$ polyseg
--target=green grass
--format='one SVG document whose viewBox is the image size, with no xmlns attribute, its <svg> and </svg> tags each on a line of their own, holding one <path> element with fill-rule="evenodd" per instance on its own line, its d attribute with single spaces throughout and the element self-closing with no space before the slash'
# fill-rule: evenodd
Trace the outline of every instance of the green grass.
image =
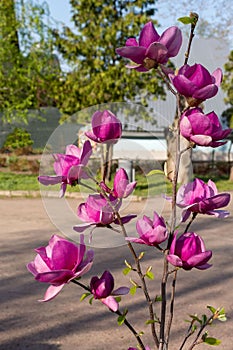
<svg viewBox="0 0 233 350">
<path fill-rule="evenodd" d="M 137 174 L 136 176 L 137 186 L 133 194 L 138 196 L 145 197 L 150 196 L 159 195 L 163 193 L 171 194 L 171 183 L 167 181 L 163 175 L 159 174 L 153 175 L 146 179 L 143 175 Z M 40 187 L 39 182 L 38 184 L 37 176 L 34 175 L 9 173 L 2 172 L 0 175 L 0 190 L 12 190 L 39 191 Z M 226 176 L 221 178 L 212 175 L 211 179 L 215 182 L 219 192 L 233 191 L 233 182 L 229 181 Z M 54 186 L 43 186 L 45 190 L 59 191 L 60 185 L 56 185 Z M 80 190 L 79 186 L 72 187 L 68 186 L 67 191 L 70 192 L 79 192 Z M 206 176 L 196 176 L 207 182 L 210 177 Z M 81 190 L 83 192 L 90 192 L 87 188 L 82 187 Z M 87 183 L 89 186 L 94 187 L 92 182 L 89 180 Z M 112 183 L 108 186 L 112 187 Z"/>
</svg>

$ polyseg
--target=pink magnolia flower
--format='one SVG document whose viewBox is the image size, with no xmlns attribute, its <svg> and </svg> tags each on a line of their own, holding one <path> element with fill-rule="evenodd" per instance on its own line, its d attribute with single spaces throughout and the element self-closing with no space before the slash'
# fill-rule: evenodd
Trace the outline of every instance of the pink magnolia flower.
<svg viewBox="0 0 233 350">
<path fill-rule="evenodd" d="M 127 237 L 126 240 L 132 242 L 141 244 L 145 244 L 149 246 L 156 246 L 161 243 L 165 241 L 167 238 L 168 234 L 166 226 L 164 219 L 155 212 L 154 211 L 154 215 L 153 220 L 152 220 L 144 214 L 143 218 L 138 220 L 136 224 L 137 231 L 140 237 L 139 238 Z"/>
<path fill-rule="evenodd" d="M 161 36 L 156 31 L 152 22 L 148 22 L 143 28 L 140 34 L 139 38 L 139 42 L 134 38 L 129 38 L 126 42 L 126 46 L 116 49 L 116 52 L 120 55 L 129 59 L 136 63 L 135 65 L 127 65 L 128 68 L 132 68 L 138 71 L 142 72 L 147 71 L 152 68 L 156 68 L 158 64 L 163 64 L 167 63 L 168 59 L 177 55 L 181 46 L 182 42 L 182 35 L 179 27 L 173 26 L 165 30 Z"/>
<path fill-rule="evenodd" d="M 129 294 L 129 288 L 127 287 L 121 287 L 113 291 L 114 287 L 114 279 L 112 275 L 109 271 L 105 271 L 99 279 L 97 276 L 92 277 L 90 284 L 91 293 L 93 294 L 95 299 L 99 299 L 104 304 L 111 310 L 115 312 L 118 310 L 119 306 L 118 302 L 115 300 L 114 296 Z"/>
<path fill-rule="evenodd" d="M 186 97 L 188 102 L 190 106 L 197 106 L 203 101 L 212 97 L 216 95 L 222 80 L 222 72 L 220 68 L 216 69 L 211 75 L 205 67 L 200 64 L 194 64 L 193 66 L 185 65 L 180 68 L 177 75 L 169 74 L 169 77 L 174 86 L 180 94 Z"/>
<path fill-rule="evenodd" d="M 171 246 L 169 254 L 167 257 L 167 259 L 173 266 L 180 267 L 186 270 L 191 270 L 192 268 L 196 268 L 202 270 L 210 268 L 212 266 L 207 263 L 212 256 L 212 250 L 206 250 L 202 238 L 193 232 L 189 232 L 182 234 L 178 239 L 177 236 L 178 232 L 175 232 Z"/>
<path fill-rule="evenodd" d="M 119 224 L 118 220 L 114 211 L 118 211 L 122 203 L 121 201 L 110 195 L 109 198 L 110 204 L 108 201 L 102 194 L 92 194 L 94 195 L 89 195 L 86 202 L 80 204 L 78 208 L 77 213 L 78 218 L 86 223 L 74 226 L 73 229 L 78 232 L 83 232 L 87 228 L 93 225 L 99 227 L 103 226 L 107 226 L 113 223 Z M 127 223 L 137 215 L 128 215 L 121 218 L 122 222 Z"/>
<path fill-rule="evenodd" d="M 226 143 L 228 141 L 218 142 L 227 137 L 231 133 L 231 129 L 222 130 L 222 127 L 220 123 L 217 115 L 213 112 L 206 114 L 199 108 L 188 109 L 181 117 L 180 126 L 180 131 L 183 137 L 192 142 L 196 143 L 197 145 L 204 146 L 217 147 Z"/>
<path fill-rule="evenodd" d="M 182 221 L 186 221 L 191 213 L 191 212 L 204 214 L 213 215 L 217 217 L 224 218 L 228 216 L 230 212 L 223 210 L 215 210 L 221 208 L 228 205 L 230 198 L 230 193 L 224 193 L 218 194 L 218 192 L 215 184 L 213 181 L 209 180 L 207 184 L 202 180 L 197 178 L 194 181 L 180 187 L 177 193 L 177 205 L 184 210 L 182 214 Z"/>
<path fill-rule="evenodd" d="M 86 136 L 92 140 L 98 143 L 116 143 L 121 136 L 122 132 L 122 125 L 120 121 L 112 112 L 108 110 L 104 110 L 103 112 L 99 111 L 97 111 L 93 114 L 92 119 L 92 131 L 89 131 L 85 133 Z"/>
<path fill-rule="evenodd" d="M 67 184 L 71 185 L 75 185 L 79 179 L 83 178 L 87 178 L 87 175 L 83 169 L 87 164 L 90 157 L 92 153 L 92 148 L 89 140 L 84 142 L 83 148 L 79 148 L 74 145 L 67 145 L 65 154 L 55 154 L 54 156 L 55 160 L 54 165 L 54 170 L 57 176 L 39 176 L 38 181 L 44 185 L 52 185 L 56 184 L 61 183 L 61 187 L 60 196 L 63 197 L 66 190 Z"/>
<path fill-rule="evenodd" d="M 39 301 L 48 301 L 56 297 L 63 287 L 73 279 L 80 277 L 90 270 L 92 266 L 94 254 L 92 250 L 87 251 L 85 260 L 84 258 L 86 247 L 84 243 L 84 235 L 80 235 L 80 244 L 77 245 L 63 238 L 56 235 L 54 235 L 50 238 L 48 246 L 35 249 L 38 254 L 36 256 L 34 260 L 27 265 L 28 270 L 34 275 L 36 280 L 42 282 L 52 284 L 48 288 L 44 296 L 44 299 Z"/>
<path fill-rule="evenodd" d="M 137 182 L 134 182 L 136 181 L 130 183 L 129 180 L 127 173 L 123 168 L 120 168 L 116 173 L 114 179 L 113 185 L 113 189 L 110 189 L 103 181 L 99 184 L 103 190 L 108 193 L 111 193 L 113 197 L 118 198 L 127 198 L 134 190 L 136 186 Z"/>
</svg>

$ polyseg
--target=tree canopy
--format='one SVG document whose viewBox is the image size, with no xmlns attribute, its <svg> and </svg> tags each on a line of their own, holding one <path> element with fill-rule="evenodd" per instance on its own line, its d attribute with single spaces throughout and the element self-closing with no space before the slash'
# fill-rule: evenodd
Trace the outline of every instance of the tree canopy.
<svg viewBox="0 0 233 350">
<path fill-rule="evenodd" d="M 137 72 L 125 68 L 126 61 L 120 57 L 115 52 L 116 47 L 124 46 L 128 37 L 139 35 L 140 31 L 145 23 L 149 21 L 154 14 L 156 1 L 152 0 L 140 0 L 136 2 L 132 0 L 121 1 L 119 0 L 108 0 L 104 1 L 96 0 L 69 0 L 72 7 L 72 21 L 75 27 L 75 31 L 65 26 L 61 34 L 55 30 L 53 32 L 56 46 L 63 57 L 72 69 L 67 75 L 64 83 L 62 99 L 60 105 L 63 112 L 72 114 L 83 108 L 102 103 L 113 102 L 120 102 L 132 100 L 139 102 L 145 102 L 151 93 L 155 96 L 164 95 L 162 82 L 156 77 L 154 72 L 148 72 L 142 76 Z"/>
<path fill-rule="evenodd" d="M 50 105 L 55 105 L 60 83 L 59 77 L 60 73 L 59 61 L 53 53 L 52 41 L 47 27 L 44 21 L 48 14 L 45 6 L 41 7 L 34 4 L 32 0 L 23 1 L 5 0 L 1 0 L 0 5 L 0 15 L 1 19 L 0 26 L 0 111 L 3 112 L 4 118 L 9 121 L 13 119 L 21 117 L 26 118 L 25 112 L 29 109 Z"/>
</svg>

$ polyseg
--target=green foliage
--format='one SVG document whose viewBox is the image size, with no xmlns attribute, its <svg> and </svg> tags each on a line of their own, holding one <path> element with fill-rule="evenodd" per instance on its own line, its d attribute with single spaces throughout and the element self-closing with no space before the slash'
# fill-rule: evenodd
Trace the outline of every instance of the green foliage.
<svg viewBox="0 0 233 350">
<path fill-rule="evenodd" d="M 221 341 L 215 338 L 211 337 L 206 337 L 203 339 L 204 343 L 205 343 L 209 345 L 217 346 L 221 344 Z"/>
<path fill-rule="evenodd" d="M 22 128 L 17 127 L 10 133 L 9 133 L 3 145 L 3 151 L 7 151 L 11 152 L 17 150 L 24 150 L 27 154 L 31 149 L 31 147 L 33 143 L 33 141 L 29 132 Z"/>
<path fill-rule="evenodd" d="M 113 102 L 120 102 L 133 99 L 137 102 L 141 102 L 142 96 L 144 101 L 152 94 L 156 97 L 164 94 L 163 86 L 161 81 L 157 79 L 154 73 L 149 72 L 143 76 L 134 70 L 130 71 L 125 67 L 126 61 L 114 52 L 117 47 L 124 46 L 127 38 L 132 36 L 139 35 L 140 31 L 145 23 L 149 21 L 151 17 L 155 12 L 155 1 L 150 1 L 140 0 L 136 2 L 131 0 L 124 1 L 114 0 L 109 0 L 104 2 L 93 0 L 69 0 L 72 7 L 72 19 L 76 31 L 72 31 L 69 27 L 64 27 L 61 34 L 56 30 L 53 31 L 56 45 L 63 57 L 74 69 L 67 74 L 63 89 L 63 94 L 66 98 L 61 97 L 61 108 L 64 113 L 72 114 L 79 110 L 92 105 L 98 105 L 102 103 Z"/>
<path fill-rule="evenodd" d="M 225 99 L 225 102 L 230 105 L 223 113 L 222 117 L 226 120 L 228 125 L 232 128 L 233 126 L 233 49 L 230 53 L 228 60 L 224 67 L 225 68 L 225 72 L 222 87 L 224 91 L 225 91 L 227 95 Z"/>
<path fill-rule="evenodd" d="M 0 15 L 1 19 L 0 28 L 0 111 L 3 112 L 4 120 L 9 121 L 16 120 L 20 118 L 26 121 L 28 109 L 37 108 L 44 106 L 55 106 L 59 92 L 59 87 L 62 82 L 58 75 L 61 75 L 59 62 L 57 58 L 53 53 L 53 49 L 51 37 L 48 30 L 48 26 L 45 22 L 48 17 L 48 9 L 44 1 L 43 7 L 35 4 L 33 0 L 27 0 L 27 2 L 19 0 L 1 0 L 0 5 Z"/>
</svg>

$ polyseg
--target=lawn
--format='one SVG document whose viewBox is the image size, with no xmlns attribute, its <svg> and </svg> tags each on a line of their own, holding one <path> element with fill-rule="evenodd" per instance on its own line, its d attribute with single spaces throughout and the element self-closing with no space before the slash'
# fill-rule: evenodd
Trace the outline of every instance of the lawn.
<svg viewBox="0 0 233 350">
<path fill-rule="evenodd" d="M 137 187 L 133 193 L 138 196 L 145 197 L 149 194 L 149 196 L 158 195 L 162 193 L 171 193 L 171 183 L 166 180 L 162 174 L 156 174 L 151 176 L 147 178 L 140 174 L 136 174 Z M 37 180 L 37 176 L 33 175 L 23 174 L 19 174 L 7 172 L 0 172 L 0 190 L 9 190 L 14 191 L 18 190 L 33 191 L 39 191 L 40 187 Z M 219 192 L 233 191 L 233 182 L 228 180 L 225 176 L 221 178 L 213 176 L 211 179 L 215 182 Z M 67 192 L 80 192 L 79 186 L 73 187 L 68 186 Z M 47 190 L 59 190 L 59 185 L 54 186 L 43 187 Z M 201 178 L 206 182 L 210 179 L 206 176 L 198 176 Z M 86 192 L 89 190 L 82 187 L 81 190 Z M 93 187 L 93 186 L 89 181 L 87 184 Z M 111 183 L 109 186 L 111 187 Z"/>
</svg>

